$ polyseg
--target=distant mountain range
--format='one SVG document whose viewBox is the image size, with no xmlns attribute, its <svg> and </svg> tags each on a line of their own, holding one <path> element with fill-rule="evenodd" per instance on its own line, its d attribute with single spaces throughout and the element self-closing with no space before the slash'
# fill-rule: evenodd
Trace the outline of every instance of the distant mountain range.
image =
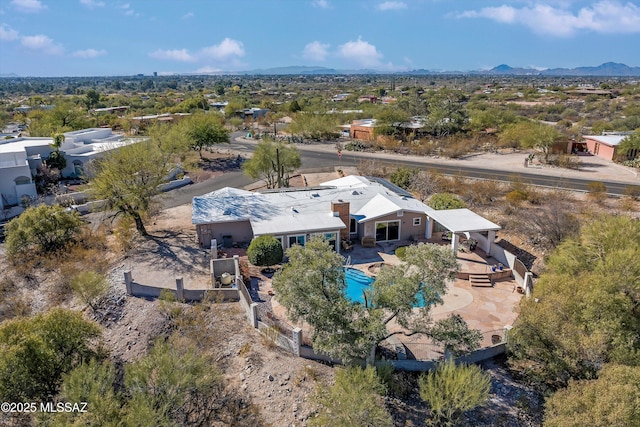
<svg viewBox="0 0 640 427">
<path fill-rule="evenodd" d="M 421 69 L 393 73 L 371 69 L 337 69 L 318 66 L 290 66 L 242 71 L 206 73 L 176 73 L 176 75 L 193 75 L 197 74 L 220 75 L 370 75 L 375 74 L 379 75 L 386 74 L 411 75 L 491 75 L 514 76 L 564 76 L 619 77 L 640 77 L 640 67 L 631 67 L 625 64 L 612 62 L 608 62 L 597 66 L 585 66 L 574 68 L 560 68 L 544 69 L 513 67 L 503 64 L 488 70 L 456 71 L 437 71 Z M 0 78 L 20 78 L 14 73 L 0 74 Z"/>
<path fill-rule="evenodd" d="M 640 76 L 640 67 L 631 67 L 621 63 L 608 62 L 597 66 L 586 66 L 574 68 L 562 68 L 544 69 L 511 67 L 505 64 L 500 65 L 489 70 L 457 71 L 435 71 L 422 69 L 400 72 L 395 74 L 410 75 L 414 74 L 427 75 L 468 74 L 481 75 L 552 76 L 598 76 L 609 77 Z M 344 75 L 363 74 L 388 74 L 390 73 L 369 69 L 345 70 L 337 70 L 332 68 L 305 66 L 291 66 L 253 70 L 236 73 L 238 74 L 255 75 L 323 75 L 340 74 Z"/>
</svg>

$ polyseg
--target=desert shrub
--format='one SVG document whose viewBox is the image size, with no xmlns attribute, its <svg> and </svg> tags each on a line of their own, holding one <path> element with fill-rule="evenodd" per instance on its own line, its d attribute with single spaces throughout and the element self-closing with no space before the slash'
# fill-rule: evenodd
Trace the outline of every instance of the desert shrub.
<svg viewBox="0 0 640 427">
<path fill-rule="evenodd" d="M 387 411 L 381 396 L 384 392 L 384 387 L 377 376 L 374 368 L 370 367 L 363 369 L 355 367 L 337 369 L 336 374 L 335 384 L 327 389 L 320 388 L 314 399 L 320 406 L 318 416 L 309 420 L 309 426 L 363 427 L 369 426 L 384 427 L 393 425 L 391 417 Z"/>
<path fill-rule="evenodd" d="M 571 381 L 566 389 L 560 390 L 546 400 L 545 420 L 544 427 L 598 426 L 602 427 L 611 426 L 640 426 L 640 407 L 638 403 L 640 399 L 640 368 L 636 366 L 605 365 L 598 379 L 593 380 Z"/>
<path fill-rule="evenodd" d="M 35 255 L 46 255 L 60 250 L 72 242 L 80 232 L 82 223 L 77 212 L 68 212 L 61 206 L 49 206 L 44 204 L 39 206 L 29 208 L 21 215 L 8 223 L 5 230 L 6 240 L 6 250 L 8 258 L 15 262 L 26 257 L 31 257 Z"/>
<path fill-rule="evenodd" d="M 253 265 L 265 267 L 271 266 L 281 262 L 284 254 L 281 242 L 271 235 L 262 235 L 264 236 L 259 236 L 252 240 L 247 250 L 247 255 L 249 260 Z"/>
<path fill-rule="evenodd" d="M 81 301 L 88 305 L 92 310 L 96 311 L 96 302 L 106 294 L 109 288 L 109 284 L 104 275 L 94 271 L 87 270 L 78 273 L 73 277 L 71 278 L 70 283 L 71 288 Z"/>
<path fill-rule="evenodd" d="M 490 388 L 490 376 L 484 372 L 476 365 L 456 365 L 452 358 L 438 365 L 436 370 L 422 375 L 419 380 L 420 397 L 429 404 L 431 414 L 430 425 L 454 425 L 464 412 L 475 408 L 481 405 L 487 400 Z"/>
<path fill-rule="evenodd" d="M 426 171 L 419 171 L 413 178 L 409 189 L 414 193 L 422 200 L 426 199 L 432 194 L 444 191 L 444 182 L 446 179 L 442 174 L 434 170 L 428 170 Z"/>
<path fill-rule="evenodd" d="M 508 203 L 512 206 L 516 207 L 520 205 L 520 204 L 528 199 L 528 195 L 526 191 L 522 189 L 515 189 L 506 194 L 505 198 Z"/>
<path fill-rule="evenodd" d="M 469 140 L 458 138 L 452 138 L 442 142 L 441 147 L 440 154 L 445 157 L 454 159 L 459 158 L 467 154 L 472 151 L 475 147 L 471 144 Z"/>
<path fill-rule="evenodd" d="M 436 210 L 457 209 L 466 207 L 466 204 L 461 200 L 454 194 L 448 193 L 440 193 L 432 195 L 427 204 L 432 208 Z"/>
<path fill-rule="evenodd" d="M 418 174 L 418 169 L 406 167 L 400 167 L 393 172 L 390 176 L 390 181 L 394 184 L 404 189 L 408 189 L 411 185 L 414 178 Z"/>
<path fill-rule="evenodd" d="M 640 200 L 640 186 L 635 186 L 631 185 L 633 186 L 627 186 L 624 191 L 624 195 L 632 199 L 633 200 Z"/>
<path fill-rule="evenodd" d="M 578 170 L 581 166 L 581 161 L 578 157 L 566 154 L 560 154 L 558 155 L 553 155 L 549 157 L 548 162 L 550 164 L 562 168 Z"/>
<path fill-rule="evenodd" d="M 499 182 L 491 180 L 469 180 L 464 191 L 464 198 L 471 206 L 484 206 L 492 203 L 503 194 L 502 186 Z"/>
<path fill-rule="evenodd" d="M 598 181 L 594 181 L 587 184 L 586 188 L 589 193 L 588 195 L 589 199 L 599 204 L 603 203 L 607 196 L 606 193 L 607 189 L 604 183 Z"/>
<path fill-rule="evenodd" d="M 48 401 L 51 395 L 55 396 L 62 380 L 62 375 L 70 371 L 84 360 L 88 360 L 94 357 L 102 357 L 93 349 L 92 342 L 101 335 L 99 325 L 84 319 L 80 313 L 57 308 L 45 314 L 24 318 L 19 318 L 3 322 L 0 327 L 0 400 L 13 402 L 36 400 Z"/>
<path fill-rule="evenodd" d="M 129 251 L 133 248 L 136 232 L 134 227 L 134 223 L 132 219 L 128 217 L 123 217 L 118 220 L 114 231 L 115 241 L 118 247 L 121 251 L 125 253 Z"/>
<path fill-rule="evenodd" d="M 405 260 L 406 252 L 406 246 L 402 246 L 395 249 L 395 254 L 399 259 L 404 261 Z"/>
<path fill-rule="evenodd" d="M 371 160 L 363 160 L 358 163 L 357 168 L 360 175 L 367 176 L 382 177 L 386 176 L 387 172 L 387 166 L 379 161 Z"/>
</svg>

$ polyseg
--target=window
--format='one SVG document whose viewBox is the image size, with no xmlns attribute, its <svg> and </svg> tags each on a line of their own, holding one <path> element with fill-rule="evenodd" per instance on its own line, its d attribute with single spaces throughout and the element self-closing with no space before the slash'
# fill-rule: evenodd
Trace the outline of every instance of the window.
<svg viewBox="0 0 640 427">
<path fill-rule="evenodd" d="M 350 218 L 349 231 L 352 234 L 356 234 L 357 232 L 357 226 L 358 224 L 356 219 L 354 218 Z"/>
<path fill-rule="evenodd" d="M 399 240 L 400 221 L 386 221 L 382 222 L 375 222 L 376 234 L 376 241 L 388 241 Z"/>
<path fill-rule="evenodd" d="M 306 236 L 304 235 L 295 235 L 293 236 L 289 236 L 288 239 L 289 247 L 296 245 L 304 246 L 306 241 Z"/>
<path fill-rule="evenodd" d="M 413 225 L 416 226 L 420 226 L 421 224 L 421 218 L 419 217 L 415 218 L 413 218 Z"/>
<path fill-rule="evenodd" d="M 15 181 L 15 185 L 22 185 L 29 184 L 31 183 L 31 179 L 25 176 L 22 176 L 15 178 L 14 183 Z"/>
</svg>

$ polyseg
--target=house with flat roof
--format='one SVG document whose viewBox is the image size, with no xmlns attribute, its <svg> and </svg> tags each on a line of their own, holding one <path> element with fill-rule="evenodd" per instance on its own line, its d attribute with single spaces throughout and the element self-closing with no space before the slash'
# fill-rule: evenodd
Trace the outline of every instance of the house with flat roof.
<svg viewBox="0 0 640 427">
<path fill-rule="evenodd" d="M 596 156 L 611 160 L 617 159 L 620 155 L 616 150 L 619 145 L 630 133 L 605 133 L 602 135 L 591 135 L 583 136 L 584 142 L 589 153 Z M 628 153 L 628 157 L 632 159 L 638 156 L 638 153 L 636 149 L 633 153 Z"/>
<path fill-rule="evenodd" d="M 54 149 L 51 145 L 54 138 L 36 137 L 20 137 L 7 140 L 0 140 L 0 208 L 13 205 L 19 204 L 23 196 L 37 197 L 34 178 L 38 169 L 49 156 Z M 139 141 L 135 139 L 128 139 L 119 134 L 114 134 L 110 128 L 89 128 L 65 133 L 65 140 L 59 150 L 64 153 L 67 163 L 66 168 L 61 171 L 61 175 L 66 178 L 75 178 L 83 175 L 85 165 L 91 160 L 99 157 L 102 153 Z"/>
<path fill-rule="evenodd" d="M 275 236 L 286 249 L 296 244 L 304 245 L 313 235 L 323 235 L 339 252 L 341 240 L 359 240 L 366 236 L 372 238 L 377 242 L 389 242 L 429 237 L 426 232 L 430 229 L 426 212 L 432 209 L 414 198 L 408 193 L 385 180 L 358 176 L 348 176 L 340 179 L 325 182 L 317 187 L 254 192 L 230 188 L 218 190 L 193 199 L 192 223 L 196 226 L 198 240 L 204 247 L 210 247 L 213 240 L 228 245 L 233 242 L 247 242 L 258 236 L 267 234 Z"/>
</svg>

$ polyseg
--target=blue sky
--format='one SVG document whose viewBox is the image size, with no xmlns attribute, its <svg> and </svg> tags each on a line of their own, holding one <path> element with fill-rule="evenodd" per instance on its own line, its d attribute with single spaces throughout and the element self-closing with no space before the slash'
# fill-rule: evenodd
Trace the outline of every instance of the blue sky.
<svg viewBox="0 0 640 427">
<path fill-rule="evenodd" d="M 611 0 L 582 1 L 558 0 L 272 0 L 0 0 L 0 74 L 16 73 L 21 76 L 79 76 L 186 73 L 248 70 L 295 65 L 321 66 L 338 69 L 373 69 L 392 72 L 416 69 L 461 70 L 487 69 L 503 63 L 519 67 L 551 68 L 596 65 L 610 61 L 640 67 L 640 3 Z"/>
</svg>

